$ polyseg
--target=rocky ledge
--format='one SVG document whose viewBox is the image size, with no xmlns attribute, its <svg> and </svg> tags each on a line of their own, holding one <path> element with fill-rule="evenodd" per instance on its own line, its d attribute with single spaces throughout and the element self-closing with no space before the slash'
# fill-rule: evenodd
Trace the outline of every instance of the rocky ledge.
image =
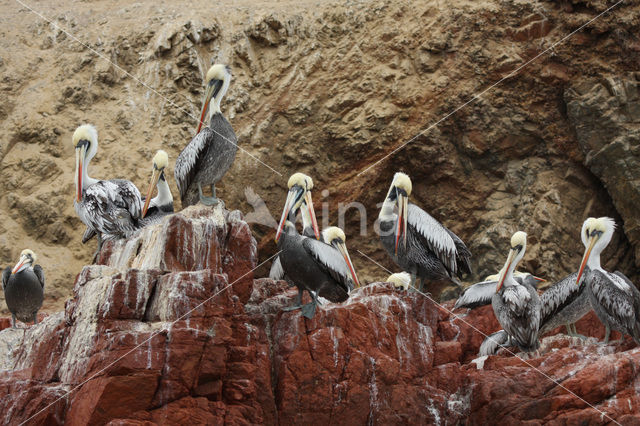
<svg viewBox="0 0 640 426">
<path fill-rule="evenodd" d="M 148 425 L 157 424 L 341 424 L 347 419 L 353 424 L 455 424 L 461 422 L 473 424 L 522 421 L 566 423 L 640 423 L 640 351 L 628 340 L 605 346 L 592 339 L 582 342 L 557 333 L 544 338 L 539 354 L 520 360 L 504 349 L 498 356 L 474 359 L 484 335 L 499 329 L 489 306 L 456 316 L 416 292 L 398 292 L 387 283 L 374 283 L 356 290 L 345 304 L 325 304 L 310 321 L 295 312 L 281 312 L 296 294 L 284 283 L 252 277 L 257 260 L 256 243 L 240 213 L 193 206 L 144 231 L 133 239 L 105 245 L 97 265 L 86 266 L 76 278 L 73 298 L 67 302 L 65 311 L 47 316 L 41 323 L 26 329 L 4 329 L 0 334 L 0 414 L 4 423 Z M 578 324 L 578 332 L 602 338 L 604 331 L 591 314 Z"/>
</svg>

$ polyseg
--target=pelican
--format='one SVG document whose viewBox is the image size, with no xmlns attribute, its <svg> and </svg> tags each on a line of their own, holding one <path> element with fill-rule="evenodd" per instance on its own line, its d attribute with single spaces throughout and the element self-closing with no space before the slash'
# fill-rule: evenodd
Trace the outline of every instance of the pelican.
<svg viewBox="0 0 640 426">
<path fill-rule="evenodd" d="M 615 223 L 613 219 L 606 217 L 588 218 L 583 225 L 581 235 L 585 251 L 575 283 L 580 287 L 580 279 L 587 267 L 585 278 L 586 289 L 591 305 L 606 329 L 605 338 L 605 345 L 609 342 L 610 333 L 611 329 L 630 335 L 636 343 L 640 345 L 640 292 L 635 286 L 625 275 L 618 271 L 610 273 L 602 268 L 600 262 L 600 254 L 607 246 L 612 238 L 615 227 Z"/>
<path fill-rule="evenodd" d="M 575 286 L 578 272 L 569 275 L 551 286 L 540 296 L 541 302 L 541 316 L 539 336 L 562 325 L 566 326 L 568 335 L 574 337 L 585 338 L 585 336 L 579 335 L 575 328 L 575 323 L 585 315 L 592 309 L 590 304 L 585 285 Z"/>
<path fill-rule="evenodd" d="M 522 351 L 532 351 L 537 349 L 539 345 L 537 337 L 540 320 L 540 300 L 536 291 L 533 287 L 518 283 L 513 276 L 513 271 L 524 255 L 526 250 L 526 233 L 519 231 L 511 237 L 511 248 L 505 266 L 501 271 L 495 293 L 492 299 L 492 304 L 495 315 L 504 330 L 511 338 L 513 343 L 517 345 Z"/>
<path fill-rule="evenodd" d="M 392 274 L 387 278 L 386 282 L 392 283 L 396 289 L 407 290 L 411 288 L 411 275 L 405 271 L 400 273 L 396 273 Z"/>
<path fill-rule="evenodd" d="M 96 257 L 102 247 L 103 234 L 108 238 L 122 238 L 127 237 L 137 230 L 142 206 L 140 193 L 136 186 L 130 181 L 121 179 L 103 180 L 97 180 L 88 176 L 88 169 L 90 161 L 96 154 L 98 149 L 98 142 L 97 131 L 93 126 L 86 124 L 77 128 L 73 135 L 72 140 L 76 155 L 76 170 L 75 174 L 76 194 L 74 205 L 76 212 L 83 223 L 98 233 L 98 248 L 94 258 Z"/>
<path fill-rule="evenodd" d="M 295 173 L 289 180 L 288 184 L 289 190 L 275 239 L 280 250 L 280 258 L 284 272 L 294 283 L 298 288 L 298 296 L 295 304 L 284 310 L 292 310 L 300 308 L 303 315 L 308 318 L 313 318 L 318 303 L 317 296 L 321 296 L 333 302 L 341 302 L 347 300 L 349 293 L 359 282 L 344 242 L 345 238 L 344 233 L 338 228 L 333 228 L 323 236 L 330 244 L 310 238 L 304 237 L 298 234 L 295 226 L 289 219 L 293 220 L 303 201 L 306 201 L 312 216 L 312 220 L 316 223 L 311 194 L 308 190 L 308 182 L 310 178 L 300 173 Z M 309 292 L 312 299 L 311 303 L 301 306 L 302 297 L 305 289 Z"/>
<path fill-rule="evenodd" d="M 471 254 L 461 239 L 420 208 L 408 201 L 413 186 L 410 179 L 405 173 L 396 173 L 379 214 L 380 226 L 380 237 L 383 245 L 394 261 L 405 271 L 411 274 L 411 286 L 415 286 L 416 277 L 420 277 L 423 291 L 427 280 L 446 282 L 450 281 L 460 286 L 459 281 L 454 277 L 471 272 L 470 258 Z M 393 211 L 397 207 L 398 214 Z"/>
<path fill-rule="evenodd" d="M 168 155 L 164 150 L 159 150 L 153 158 L 152 163 L 153 163 L 152 176 L 142 210 L 143 226 L 156 222 L 161 218 L 174 212 L 173 199 L 170 188 L 166 180 L 164 171 L 168 164 Z M 155 186 L 157 187 L 158 193 L 157 197 L 151 198 Z"/>
<path fill-rule="evenodd" d="M 205 96 L 197 129 L 196 134 L 189 144 L 182 150 L 177 159 L 174 174 L 180 193 L 183 208 L 195 204 L 199 201 L 206 205 L 216 205 L 219 201 L 216 197 L 215 185 L 225 174 L 233 163 L 238 148 L 236 135 L 232 127 L 222 114 L 220 108 L 221 99 L 227 91 L 231 81 L 231 71 L 228 66 L 216 64 L 209 69 L 206 75 L 206 83 Z M 212 193 L 211 197 L 204 196 L 202 187 L 210 184 Z M 209 114 L 209 125 L 201 130 L 208 110 Z"/>
<path fill-rule="evenodd" d="M 33 265 L 37 259 L 36 255 L 31 249 L 26 249 L 21 252 L 19 261 L 13 268 L 9 267 L 3 270 L 2 279 L 3 289 L 7 306 L 12 315 L 12 327 L 16 328 L 16 318 L 23 322 L 33 321 L 37 325 L 37 314 L 43 302 L 45 281 L 43 270 L 40 265 Z"/>
<path fill-rule="evenodd" d="M 317 223 L 314 221 L 315 217 L 315 211 L 312 215 L 306 202 L 303 200 L 300 211 L 301 211 L 303 226 L 303 231 L 302 235 L 306 237 L 320 239 L 320 235 Z M 276 256 L 272 263 L 269 275 L 269 278 L 276 280 L 286 280 L 292 287 L 294 284 L 285 274 L 279 256 Z M 313 183 L 310 177 L 306 176 L 308 178 L 307 185 L 310 191 L 313 187 Z"/>
<path fill-rule="evenodd" d="M 454 305 L 454 309 L 461 308 L 468 308 L 472 309 L 477 307 L 491 304 L 492 298 L 495 292 L 498 281 L 499 274 L 490 275 L 486 277 L 484 281 L 473 284 L 465 289 Z M 513 275 L 515 280 L 520 284 L 525 284 L 537 288 L 538 284 L 546 281 L 527 272 L 514 271 Z"/>
</svg>

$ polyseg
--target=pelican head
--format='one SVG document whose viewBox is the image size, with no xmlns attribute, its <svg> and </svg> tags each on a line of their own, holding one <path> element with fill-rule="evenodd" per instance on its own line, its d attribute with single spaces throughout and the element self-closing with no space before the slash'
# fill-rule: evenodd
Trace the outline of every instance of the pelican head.
<svg viewBox="0 0 640 426">
<path fill-rule="evenodd" d="M 331 226 L 322 231 L 323 241 L 327 244 L 331 245 L 341 253 L 348 267 L 355 285 L 356 287 L 360 287 L 358 278 L 346 247 L 346 237 L 344 232 L 340 227 Z"/>
<path fill-rule="evenodd" d="M 585 247 L 585 251 L 578 273 L 576 284 L 579 284 L 585 267 L 587 265 L 592 269 L 601 269 L 600 262 L 600 254 L 608 245 L 613 235 L 615 228 L 615 221 L 607 217 L 594 218 L 590 217 L 583 224 L 581 232 L 581 238 Z"/>
<path fill-rule="evenodd" d="M 514 273 L 513 271 L 526 252 L 526 243 L 527 233 L 519 231 L 514 233 L 511 239 L 511 248 L 506 262 L 500 273 L 498 280 L 498 284 L 496 288 L 496 293 L 500 290 L 504 283 L 507 276 Z"/>
<path fill-rule="evenodd" d="M 405 272 L 395 273 L 389 276 L 386 281 L 392 283 L 394 287 L 399 289 L 408 290 L 411 286 L 410 281 L 411 283 L 411 277 L 409 273 Z"/>
<path fill-rule="evenodd" d="M 152 161 L 153 165 L 152 177 L 149 185 L 146 197 L 141 216 L 144 218 L 148 210 L 151 200 L 151 196 L 153 192 L 154 188 L 157 184 L 159 179 L 165 180 L 164 174 L 164 170 L 168 164 L 168 154 L 162 150 L 158 150 L 154 157 Z"/>
<path fill-rule="evenodd" d="M 387 199 L 397 205 L 398 211 L 395 235 L 395 252 L 397 255 L 398 244 L 400 240 L 400 236 L 403 235 L 403 243 L 406 248 L 407 228 L 407 220 L 408 198 L 410 196 L 412 189 L 412 184 L 409 176 L 401 172 L 397 172 L 394 176 L 391 186 L 387 195 Z"/>
<path fill-rule="evenodd" d="M 276 235 L 275 241 L 278 242 L 284 228 L 285 223 L 290 216 L 294 217 L 304 201 L 307 205 L 311 218 L 311 222 L 316 238 L 320 239 L 320 234 L 314 209 L 312 200 L 311 191 L 313 184 L 311 177 L 299 172 L 294 174 L 289 178 L 288 185 L 289 190 L 281 218 Z"/>
<path fill-rule="evenodd" d="M 75 150 L 76 160 L 75 182 L 76 186 L 76 202 L 82 201 L 82 193 L 84 186 L 88 184 L 87 169 L 89 161 L 94 157 L 97 151 L 98 140 L 96 128 L 89 124 L 83 124 L 76 129 L 72 137 L 72 142 Z"/>
<path fill-rule="evenodd" d="M 32 250 L 28 249 L 24 249 L 21 253 L 20 258 L 18 262 L 12 270 L 12 274 L 16 274 L 33 265 L 37 258 L 36 254 Z"/>
<path fill-rule="evenodd" d="M 216 64 L 211 66 L 206 75 L 205 82 L 205 96 L 196 135 L 199 133 L 203 124 L 206 113 L 209 111 L 209 120 L 216 113 L 220 113 L 220 103 L 222 98 L 225 94 L 229 86 L 231 78 L 231 71 L 230 67 L 222 64 Z M 210 103 L 213 98 L 213 107 L 210 107 Z"/>
</svg>

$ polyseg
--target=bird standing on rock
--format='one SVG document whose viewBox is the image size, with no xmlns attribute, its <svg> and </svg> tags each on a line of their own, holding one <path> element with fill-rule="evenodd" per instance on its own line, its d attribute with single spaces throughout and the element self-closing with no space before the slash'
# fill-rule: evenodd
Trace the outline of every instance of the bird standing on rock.
<svg viewBox="0 0 640 426">
<path fill-rule="evenodd" d="M 391 185 L 379 214 L 381 242 L 396 264 L 411 275 L 411 286 L 415 286 L 416 277 L 421 278 L 421 289 L 426 292 L 425 281 L 450 282 L 461 285 L 455 276 L 461 277 L 463 273 L 471 273 L 471 266 L 470 262 L 471 254 L 461 239 L 419 207 L 407 201 L 413 188 L 410 178 L 405 174 L 400 172 L 395 174 Z"/>
<path fill-rule="evenodd" d="M 83 223 L 98 234 L 98 247 L 94 256 L 94 260 L 100 251 L 104 238 L 126 238 L 138 229 L 142 206 L 140 191 L 132 182 L 123 179 L 97 180 L 88 176 L 88 168 L 90 160 L 96 155 L 98 148 L 98 142 L 97 131 L 93 126 L 86 124 L 78 127 L 73 135 L 72 140 L 76 155 L 76 170 L 75 174 L 76 194 L 74 205 L 76 212 Z"/>
<path fill-rule="evenodd" d="M 228 66 L 216 64 L 209 69 L 206 75 L 205 95 L 196 134 L 189 144 L 182 150 L 177 159 L 174 174 L 180 193 L 183 208 L 195 204 L 199 201 L 206 205 L 217 205 L 219 200 L 216 196 L 215 184 L 221 180 L 233 163 L 238 148 L 236 135 L 232 127 L 222 114 L 220 107 L 221 100 L 227 91 L 231 80 L 231 72 Z M 211 197 L 203 195 L 203 186 L 210 186 L 212 193 Z M 201 131 L 207 112 L 209 112 L 209 124 Z"/>
<path fill-rule="evenodd" d="M 344 233 L 331 230 L 323 236 L 330 244 L 310 238 L 299 235 L 293 222 L 297 212 L 305 199 L 310 209 L 313 223 L 317 223 L 313 207 L 309 186 L 310 178 L 302 173 L 295 173 L 289 180 L 288 184 L 289 190 L 276 236 L 276 241 L 280 250 L 279 256 L 284 272 L 298 288 L 298 296 L 295 304 L 285 310 L 300 309 L 304 317 L 313 318 L 318 302 L 317 296 L 321 296 L 333 302 L 342 302 L 348 299 L 349 293 L 359 282 L 344 243 Z M 312 297 L 312 303 L 301 306 L 302 296 L 306 289 Z"/>
<path fill-rule="evenodd" d="M 152 176 L 142 210 L 142 227 L 156 222 L 163 217 L 174 212 L 173 199 L 169 185 L 168 185 L 164 171 L 168 164 L 168 155 L 164 150 L 159 150 L 152 159 L 153 167 Z M 155 186 L 157 187 L 158 193 L 157 197 L 151 198 Z"/>
<path fill-rule="evenodd" d="M 518 263 L 524 256 L 526 249 L 526 233 L 519 231 L 511 237 L 511 248 L 505 265 L 501 272 L 492 302 L 494 313 L 505 332 L 511 337 L 511 341 L 524 351 L 534 351 L 539 347 L 538 338 L 538 331 L 540 320 L 540 299 L 535 288 L 524 284 L 520 284 L 513 278 L 513 272 Z"/>
<path fill-rule="evenodd" d="M 640 345 L 640 292 L 635 286 L 625 275 L 618 271 L 611 273 L 602 268 L 600 262 L 600 254 L 607 246 L 612 238 L 615 227 L 615 223 L 613 219 L 606 217 L 599 218 L 588 218 L 583 225 L 581 235 L 585 251 L 575 284 L 579 286 L 581 276 L 585 274 L 584 283 L 590 303 L 599 319 L 606 327 L 605 339 L 604 344 L 608 343 L 611 329 L 630 335 L 636 343 Z"/>
<path fill-rule="evenodd" d="M 30 249 L 24 249 L 21 254 L 18 263 L 13 268 L 9 267 L 3 270 L 2 279 L 3 289 L 7 306 L 12 315 L 12 327 L 15 328 L 16 318 L 23 322 L 33 321 L 37 325 L 37 314 L 43 302 L 45 281 L 43 270 L 40 265 L 33 265 L 37 258 L 36 254 Z"/>
</svg>

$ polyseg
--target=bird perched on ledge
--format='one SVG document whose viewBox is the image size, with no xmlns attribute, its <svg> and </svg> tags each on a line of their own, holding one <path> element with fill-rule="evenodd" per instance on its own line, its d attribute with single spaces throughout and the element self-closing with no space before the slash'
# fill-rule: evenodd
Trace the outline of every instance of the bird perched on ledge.
<svg viewBox="0 0 640 426">
<path fill-rule="evenodd" d="M 453 309 L 462 308 L 474 308 L 490 304 L 498 283 L 498 279 L 501 272 L 486 277 L 484 281 L 476 283 L 466 288 L 457 300 Z M 527 272 L 514 271 L 513 275 L 515 280 L 520 284 L 525 284 L 537 288 L 538 284 L 546 281 Z"/>
<path fill-rule="evenodd" d="M 174 212 L 173 197 L 164 172 L 168 164 L 168 154 L 162 150 L 158 150 L 152 161 L 153 166 L 151 179 L 143 207 L 142 212 L 142 226 L 146 226 L 157 221 L 163 217 Z M 154 187 L 157 187 L 158 193 L 156 197 L 151 198 Z"/>
<path fill-rule="evenodd" d="M 415 286 L 417 276 L 421 279 L 421 289 L 425 290 L 425 281 L 452 282 L 460 286 L 456 276 L 461 277 L 463 273 L 471 273 L 471 266 L 470 262 L 471 254 L 461 239 L 419 207 L 407 201 L 413 188 L 410 178 L 405 174 L 400 172 L 395 174 L 392 183 L 379 213 L 380 227 L 380 238 L 383 245 L 396 264 L 411 275 L 411 286 Z"/>
<path fill-rule="evenodd" d="M 232 127 L 222 114 L 220 108 L 221 99 L 227 92 L 231 79 L 231 71 L 228 66 L 217 64 L 211 67 L 206 74 L 205 95 L 196 134 L 189 144 L 182 150 L 177 159 L 174 174 L 180 193 L 183 208 L 195 204 L 199 201 L 206 205 L 216 205 L 219 201 L 216 195 L 215 184 L 221 180 L 233 163 L 238 148 L 236 135 Z M 205 196 L 203 192 L 203 186 L 211 186 L 212 196 Z M 209 125 L 202 129 L 207 111 L 209 115 Z"/>
<path fill-rule="evenodd" d="M 18 263 L 12 268 L 8 267 L 3 271 L 2 278 L 3 289 L 7 306 L 12 315 L 12 328 L 16 327 L 16 319 L 25 322 L 33 321 L 37 325 L 37 314 L 43 302 L 45 281 L 43 270 L 40 265 L 33 265 L 37 259 L 36 253 L 29 249 L 25 249 L 21 253 Z"/>
</svg>

